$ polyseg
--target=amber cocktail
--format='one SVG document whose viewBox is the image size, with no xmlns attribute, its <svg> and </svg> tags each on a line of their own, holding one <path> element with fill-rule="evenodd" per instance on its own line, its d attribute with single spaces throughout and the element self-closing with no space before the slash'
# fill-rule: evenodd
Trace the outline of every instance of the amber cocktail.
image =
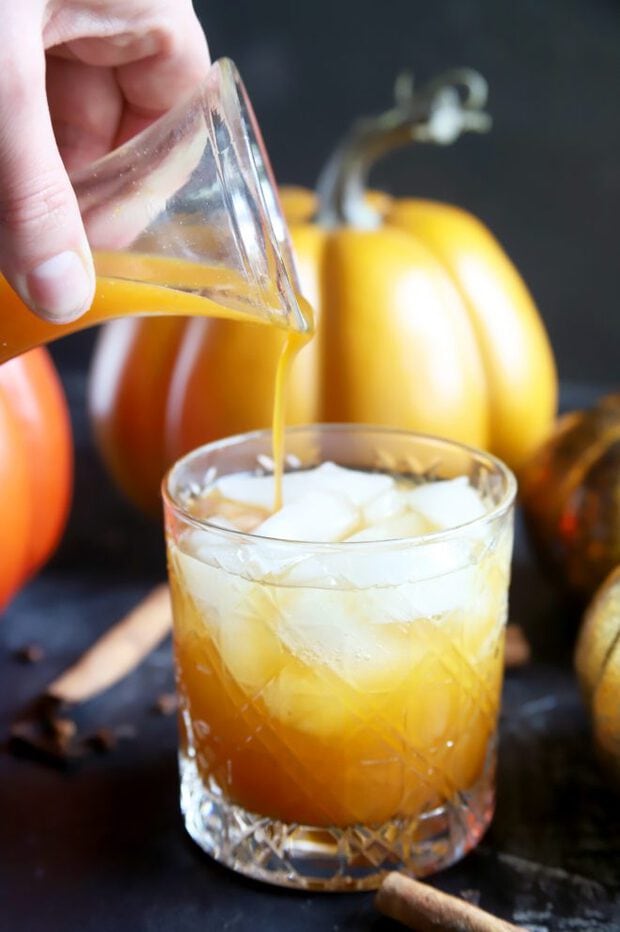
<svg viewBox="0 0 620 932">
<path fill-rule="evenodd" d="M 212 856 L 240 872 L 279 884 L 315 889 L 362 889 L 376 886 L 386 871 L 401 868 L 422 876 L 450 864 L 477 843 L 493 815 L 497 719 L 501 686 L 515 482 L 510 472 L 493 457 L 447 441 L 397 431 L 351 426 L 325 426 L 288 430 L 282 509 L 274 514 L 269 431 L 214 443 L 189 454 L 169 472 L 164 489 L 178 684 L 180 699 L 182 805 L 189 833 Z"/>
</svg>

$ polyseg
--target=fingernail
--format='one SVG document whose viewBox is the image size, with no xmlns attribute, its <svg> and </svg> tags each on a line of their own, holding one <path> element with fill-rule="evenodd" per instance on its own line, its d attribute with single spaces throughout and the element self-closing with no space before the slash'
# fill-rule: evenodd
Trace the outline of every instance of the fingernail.
<svg viewBox="0 0 620 932">
<path fill-rule="evenodd" d="M 40 264 L 26 276 L 26 288 L 30 304 L 42 315 L 60 322 L 69 322 L 78 317 L 87 310 L 92 302 L 94 284 L 84 260 L 76 251 L 66 250 Z"/>
</svg>

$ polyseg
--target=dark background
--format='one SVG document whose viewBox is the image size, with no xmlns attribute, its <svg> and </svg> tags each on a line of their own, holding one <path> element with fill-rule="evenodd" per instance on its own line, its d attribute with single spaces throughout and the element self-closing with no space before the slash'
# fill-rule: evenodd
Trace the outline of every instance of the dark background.
<svg viewBox="0 0 620 932">
<path fill-rule="evenodd" d="M 393 79 L 400 68 L 411 67 L 421 81 L 458 64 L 477 68 L 491 83 L 492 134 L 466 137 L 449 150 L 419 147 L 399 154 L 379 167 L 372 182 L 396 193 L 445 199 L 473 211 L 494 231 L 529 283 L 550 331 L 563 381 L 563 407 L 584 406 L 617 378 L 620 317 L 617 312 L 620 119 L 620 4 L 615 0 L 355 0 L 262 0 L 206 0 L 198 3 L 214 57 L 229 55 L 237 61 L 251 94 L 279 179 L 312 185 L 332 146 L 355 116 L 379 112 L 390 104 Z M 92 704 L 93 724 L 131 723 L 138 733 L 112 753 L 67 776 L 0 754 L 4 809 L 0 824 L 0 927 L 25 932 L 187 932 L 207 929 L 387 932 L 396 927 L 377 918 L 369 897 L 309 897 L 248 883 L 204 858 L 183 832 L 177 806 L 174 721 L 153 715 L 154 697 L 173 686 L 168 644 L 163 646 L 123 683 Z M 579 608 L 565 604 L 530 561 L 522 535 L 518 535 L 510 618 L 523 624 L 532 644 L 534 663 L 508 674 L 503 709 L 497 814 L 490 832 L 474 854 L 432 882 L 452 892 L 480 892 L 482 907 L 547 932 L 608 932 L 620 928 L 618 807 L 595 765 L 586 717 L 572 671 L 571 646 Z M 0 735 L 5 736 L 10 718 L 164 574 L 161 530 L 132 511 L 113 490 L 95 454 L 87 426 L 84 376 L 94 335 L 88 332 L 53 345 L 68 390 L 75 430 L 77 475 L 72 518 L 59 554 L 43 574 L 20 593 L 0 625 L 0 680 L 3 684 Z M 30 640 L 43 644 L 45 660 L 28 670 L 15 664 L 14 650 Z"/>
<path fill-rule="evenodd" d="M 420 146 L 404 151 L 381 164 L 372 182 L 393 192 L 442 199 L 462 206 L 478 215 L 498 237 L 530 286 L 549 330 L 563 380 L 615 382 L 619 373 L 620 318 L 617 299 L 620 271 L 617 217 L 620 210 L 620 4 L 615 0 L 374 0 L 261 0 L 199 0 L 195 4 L 205 26 L 213 58 L 228 55 L 236 61 L 248 86 L 279 181 L 313 184 L 329 151 L 355 116 L 378 113 L 390 104 L 394 77 L 403 68 L 412 68 L 420 83 L 447 68 L 463 64 L 478 69 L 490 83 L 489 109 L 495 124 L 487 136 L 467 135 L 450 148 Z M 86 364 L 92 335 L 66 340 L 54 350 L 64 365 Z"/>
</svg>

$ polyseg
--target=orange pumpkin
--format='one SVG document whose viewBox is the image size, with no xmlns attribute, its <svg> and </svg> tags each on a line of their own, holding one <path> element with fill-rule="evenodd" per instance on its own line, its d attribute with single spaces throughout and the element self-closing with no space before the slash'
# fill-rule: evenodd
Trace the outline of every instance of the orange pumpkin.
<svg viewBox="0 0 620 932">
<path fill-rule="evenodd" d="M 336 153 L 319 184 L 319 200 L 301 188 L 282 192 L 296 255 L 302 292 L 318 312 L 317 336 L 301 353 L 292 375 L 288 422 L 363 421 L 438 433 L 491 450 L 518 469 L 548 432 L 556 411 L 557 383 L 553 357 L 541 319 L 520 276 L 489 231 L 470 214 L 447 204 L 366 194 L 365 179 L 375 157 L 413 138 L 445 143 L 465 129 L 482 127 L 480 76 L 461 73 L 412 97 L 401 90 L 396 108 L 380 118 L 362 122 Z M 101 335 L 92 371 L 90 402 L 98 444 L 114 477 L 127 494 L 142 507 L 159 510 L 159 480 L 168 463 L 192 447 L 217 437 L 270 424 L 275 362 L 282 337 L 266 328 L 217 320 L 134 320 L 112 322 Z M 463 101 L 454 84 L 467 84 L 467 95 Z"/>
<path fill-rule="evenodd" d="M 44 563 L 54 550 L 63 531 L 69 505 L 72 486 L 72 443 L 69 416 L 61 385 L 48 353 L 43 349 L 37 349 L 0 366 L 0 612 L 23 584 Z"/>
</svg>

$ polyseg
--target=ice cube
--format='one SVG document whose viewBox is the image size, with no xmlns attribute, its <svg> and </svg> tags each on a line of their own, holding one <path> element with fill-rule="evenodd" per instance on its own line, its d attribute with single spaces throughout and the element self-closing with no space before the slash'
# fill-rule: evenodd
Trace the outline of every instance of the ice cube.
<svg viewBox="0 0 620 932">
<path fill-rule="evenodd" d="M 365 472 L 342 467 L 331 462 L 325 462 L 315 470 L 313 480 L 315 487 L 345 496 L 356 506 L 363 507 L 395 485 L 392 477 L 386 474 Z"/>
<path fill-rule="evenodd" d="M 215 484 L 215 489 L 224 497 L 233 501 L 262 508 L 271 511 L 273 507 L 275 495 L 274 475 L 254 475 L 250 473 L 237 473 L 221 477 Z M 324 465 L 318 467 L 284 473 L 282 479 L 282 496 L 284 505 L 294 503 L 310 491 L 328 488 L 330 483 L 330 471 L 325 472 Z"/>
<path fill-rule="evenodd" d="M 198 580 L 199 587 L 205 588 L 204 584 L 209 576 L 209 568 L 221 574 L 217 578 L 223 586 L 225 578 L 224 574 L 241 578 L 248 582 L 264 581 L 270 583 L 279 581 L 293 567 L 305 557 L 296 550 L 294 551 L 284 543 L 261 540 L 249 536 L 221 534 L 215 528 L 212 532 L 195 530 L 184 534 L 177 547 L 171 544 L 171 548 L 193 558 L 199 565 L 192 577 Z M 206 572 L 198 572 L 201 564 L 207 567 Z M 232 577 L 231 586 L 237 585 L 236 580 Z"/>
<path fill-rule="evenodd" d="M 356 717 L 350 706 L 342 701 L 343 688 L 335 692 L 330 689 L 322 670 L 303 667 L 297 664 L 294 669 L 286 666 L 264 687 L 261 697 L 269 710 L 271 716 L 288 726 L 306 734 L 334 737 L 339 734 L 347 734 L 356 723 Z"/>
<path fill-rule="evenodd" d="M 200 614 L 200 618 L 218 647 L 222 660 L 229 671 L 243 688 L 251 692 L 257 691 L 279 671 L 283 652 L 282 646 L 273 629 L 275 609 L 269 588 L 232 574 L 201 561 L 177 549 L 172 558 L 180 584 L 191 597 Z"/>
<path fill-rule="evenodd" d="M 332 589 L 367 589 L 378 587 L 383 589 L 445 576 L 474 564 L 485 549 L 477 539 L 460 538 L 446 541 L 438 541 L 406 546 L 397 541 L 390 545 L 388 541 L 378 547 L 371 541 L 345 542 L 343 547 L 330 551 L 311 553 L 283 568 L 283 574 L 279 581 L 285 585 Z"/>
<path fill-rule="evenodd" d="M 359 593 L 305 589 L 281 591 L 281 610 L 278 631 L 283 641 L 292 653 L 304 662 L 311 665 L 322 662 L 334 669 L 341 671 L 349 656 L 356 654 L 371 656 L 374 642 L 365 643 L 361 633 L 359 616 L 355 611 L 355 600 L 360 598 Z"/>
<path fill-rule="evenodd" d="M 225 498 L 237 502 L 262 508 L 269 511 L 273 508 L 275 493 L 273 475 L 256 476 L 249 473 L 236 473 L 218 478 L 214 488 Z"/>
<path fill-rule="evenodd" d="M 388 631 L 385 626 L 377 625 L 367 611 L 366 592 L 342 590 L 282 589 L 279 593 L 280 612 L 277 633 L 290 652 L 306 666 L 325 670 L 322 675 L 327 681 L 326 670 L 330 671 L 350 685 L 374 690 L 391 688 L 395 678 L 403 677 L 408 671 L 403 642 L 404 632 L 395 628 Z"/>
<path fill-rule="evenodd" d="M 252 584 L 238 575 L 233 576 L 218 566 L 201 558 L 201 549 L 198 537 L 201 532 L 193 532 L 191 540 L 185 539 L 180 548 L 170 543 L 169 548 L 171 565 L 176 573 L 180 586 L 192 599 L 205 617 L 205 622 L 216 626 L 224 619 L 234 614 L 240 604 L 248 595 Z M 209 555 L 213 552 L 209 546 Z"/>
<path fill-rule="evenodd" d="M 330 462 L 326 462 L 317 467 L 284 473 L 282 481 L 282 495 L 284 505 L 293 504 L 312 491 L 324 491 L 342 494 L 354 504 L 361 507 L 366 505 L 394 487 L 394 481 L 389 475 L 376 473 L 367 473 L 342 467 Z M 223 498 L 268 510 L 272 509 L 275 496 L 274 479 L 272 475 L 257 476 L 250 473 L 236 473 L 219 478 L 214 487 Z"/>
<path fill-rule="evenodd" d="M 246 532 L 250 532 L 268 516 L 269 509 L 246 503 L 237 502 L 229 499 L 223 498 L 217 490 L 209 489 L 193 501 L 190 509 L 193 517 L 230 530 L 234 529 Z"/>
<path fill-rule="evenodd" d="M 363 514 L 365 523 L 370 524 L 384 520 L 400 514 L 408 508 L 408 490 L 407 492 L 394 486 L 371 500 L 363 509 Z"/>
<path fill-rule="evenodd" d="M 212 524 L 218 523 L 213 517 L 224 518 L 233 525 L 234 529 L 246 532 L 251 532 L 269 515 L 269 510 L 244 503 L 240 503 L 229 500 L 214 497 L 213 505 L 214 509 L 214 515 L 206 515 L 206 519 Z"/>
<path fill-rule="evenodd" d="M 408 493 L 409 504 L 440 529 L 446 529 L 460 526 L 483 516 L 487 511 L 479 493 L 470 485 L 465 475 L 454 479 L 427 483 L 418 486 Z"/>
<path fill-rule="evenodd" d="M 425 571 L 420 565 L 405 567 L 401 561 L 395 564 L 382 554 L 380 558 L 381 564 L 371 569 L 373 575 L 365 574 L 366 580 L 371 579 L 376 584 L 363 590 L 366 612 L 377 626 L 398 623 L 402 625 L 416 624 L 425 619 L 436 619 L 457 609 L 466 609 L 475 603 L 479 586 L 479 575 L 476 566 L 464 566 L 446 573 L 424 578 Z M 361 567 L 349 567 L 349 576 L 356 568 L 361 574 Z M 388 579 L 393 581 L 391 585 L 385 584 Z M 399 573 L 402 577 L 397 581 Z"/>
<path fill-rule="evenodd" d="M 353 531 L 359 523 L 359 511 L 344 495 L 319 490 L 309 492 L 302 498 L 290 504 L 285 504 L 283 508 L 265 520 L 256 530 L 255 534 L 287 540 L 297 540 L 313 542 L 331 542 L 341 540 Z"/>
<path fill-rule="evenodd" d="M 268 589 L 258 584 L 254 584 L 234 612 L 228 615 L 220 625 L 217 634 L 217 641 L 221 657 L 228 670 L 245 690 L 251 693 L 257 692 L 277 674 L 282 666 L 284 652 L 280 639 L 275 635 L 274 624 L 276 613 L 274 602 Z"/>
<path fill-rule="evenodd" d="M 370 524 L 362 530 L 347 538 L 351 542 L 376 541 L 420 536 L 432 531 L 434 527 L 426 518 L 409 508 L 407 511 L 390 517 L 384 520 Z"/>
<path fill-rule="evenodd" d="M 473 603 L 476 591 L 477 571 L 475 567 L 469 566 L 433 578 L 423 579 L 406 585 L 401 592 L 401 596 L 408 607 L 411 622 L 421 618 L 435 618 L 460 608 L 466 608 Z"/>
</svg>

